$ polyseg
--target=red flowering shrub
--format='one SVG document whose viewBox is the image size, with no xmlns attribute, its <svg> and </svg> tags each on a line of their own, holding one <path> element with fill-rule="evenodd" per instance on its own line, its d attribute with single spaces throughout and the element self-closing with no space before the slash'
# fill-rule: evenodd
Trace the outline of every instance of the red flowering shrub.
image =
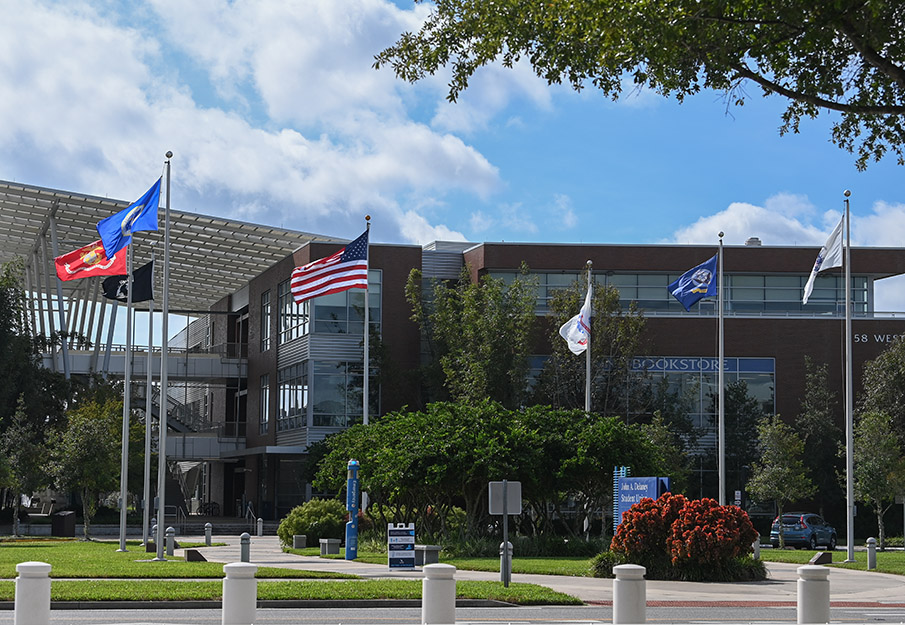
<svg viewBox="0 0 905 625">
<path fill-rule="evenodd" d="M 736 506 L 721 506 L 714 499 L 689 500 L 672 524 L 666 543 L 673 564 L 679 566 L 689 562 L 696 564 L 705 564 L 719 567 L 731 560 L 745 555 L 751 551 L 751 545 L 758 535 L 746 513 Z"/>
<path fill-rule="evenodd" d="M 611 543 L 611 551 L 621 561 L 646 566 L 648 579 L 762 579 L 765 575 L 762 563 L 758 562 L 750 566 L 741 563 L 741 557 L 748 554 L 757 535 L 746 513 L 736 506 L 721 506 L 713 499 L 689 500 L 683 496 L 666 493 L 656 500 L 645 498 L 624 513 L 622 522 Z"/>
</svg>

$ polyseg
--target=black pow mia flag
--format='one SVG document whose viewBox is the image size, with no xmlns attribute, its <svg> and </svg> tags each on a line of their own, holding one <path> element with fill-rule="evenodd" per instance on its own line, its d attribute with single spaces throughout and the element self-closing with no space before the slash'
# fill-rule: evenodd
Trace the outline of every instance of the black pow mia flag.
<svg viewBox="0 0 905 625">
<path fill-rule="evenodd" d="M 153 300 L 153 278 L 154 260 L 133 271 L 133 284 L 132 303 Z M 127 301 L 129 288 L 127 275 L 121 275 L 108 277 L 102 283 L 104 297 L 117 300 L 123 302 Z"/>
</svg>

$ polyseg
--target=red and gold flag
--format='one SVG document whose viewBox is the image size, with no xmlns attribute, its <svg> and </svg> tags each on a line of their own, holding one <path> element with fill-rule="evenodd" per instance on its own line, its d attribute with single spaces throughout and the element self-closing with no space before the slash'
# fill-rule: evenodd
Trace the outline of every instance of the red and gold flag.
<svg viewBox="0 0 905 625">
<path fill-rule="evenodd" d="M 109 259 L 106 256 L 102 242 L 98 240 L 79 249 L 57 257 L 54 260 L 56 272 L 60 280 L 64 281 L 95 276 L 120 275 L 127 273 L 126 258 L 126 251 L 122 250 Z"/>
</svg>

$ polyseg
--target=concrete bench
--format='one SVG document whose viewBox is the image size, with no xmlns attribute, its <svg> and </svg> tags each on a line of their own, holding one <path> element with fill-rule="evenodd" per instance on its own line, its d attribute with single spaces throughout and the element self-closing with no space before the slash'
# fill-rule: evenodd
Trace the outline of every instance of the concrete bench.
<svg viewBox="0 0 905 625">
<path fill-rule="evenodd" d="M 415 544 L 415 566 L 420 567 L 429 564 L 439 563 L 439 554 L 442 548 L 438 545 L 421 545 Z"/>
<path fill-rule="evenodd" d="M 320 549 L 320 555 L 339 555 L 341 539 L 319 539 Z"/>
</svg>

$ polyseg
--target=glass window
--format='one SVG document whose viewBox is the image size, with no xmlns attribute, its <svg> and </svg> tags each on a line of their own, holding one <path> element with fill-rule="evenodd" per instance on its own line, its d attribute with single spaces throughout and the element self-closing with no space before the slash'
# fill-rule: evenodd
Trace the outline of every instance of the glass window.
<svg viewBox="0 0 905 625">
<path fill-rule="evenodd" d="M 279 345 L 309 334 L 309 317 L 310 299 L 299 304 L 295 302 L 290 289 L 290 281 L 288 280 L 278 285 L 279 329 Z"/>
<path fill-rule="evenodd" d="M 270 349 L 271 317 L 272 313 L 271 308 L 271 292 L 268 290 L 261 295 L 261 324 L 260 328 L 261 342 L 261 352 L 266 351 Z"/>
<path fill-rule="evenodd" d="M 312 403 L 313 425 L 325 427 L 347 427 L 362 422 L 363 365 L 359 362 L 329 361 L 318 361 L 313 363 L 313 396 Z M 376 380 L 376 370 L 372 366 L 369 371 L 370 378 L 369 389 L 369 414 L 377 414 L 379 406 L 379 390 Z"/>
<path fill-rule="evenodd" d="M 308 388 L 307 363 L 300 363 L 279 370 L 278 377 L 279 412 L 277 422 L 277 431 L 283 431 L 307 426 Z"/>
<path fill-rule="evenodd" d="M 346 334 L 361 335 L 363 331 L 364 301 L 364 289 L 349 289 L 349 290 L 319 297 L 311 300 L 314 310 L 314 332 L 326 334 Z M 369 303 L 369 323 L 371 327 L 379 332 L 381 317 L 381 288 L 382 274 L 381 270 L 369 270 L 369 285 L 368 289 Z"/>
<path fill-rule="evenodd" d="M 270 393 L 269 374 L 263 374 L 260 380 L 260 395 L 259 418 L 259 434 L 266 434 L 269 428 L 270 412 Z"/>
</svg>

